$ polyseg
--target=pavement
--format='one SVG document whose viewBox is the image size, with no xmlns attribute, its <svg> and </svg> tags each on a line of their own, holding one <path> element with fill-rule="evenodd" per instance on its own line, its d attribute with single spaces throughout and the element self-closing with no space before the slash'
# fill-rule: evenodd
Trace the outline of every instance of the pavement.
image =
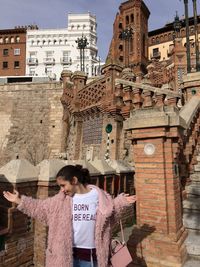
<svg viewBox="0 0 200 267">
<path fill-rule="evenodd" d="M 197 259 L 188 259 L 184 265 L 182 266 L 185 267 L 200 267 L 200 258 L 199 260 Z M 129 237 L 132 233 L 133 225 L 129 227 L 125 227 L 124 229 L 124 233 L 125 241 L 127 242 L 129 238 Z M 122 239 L 121 238 L 120 232 L 119 231 L 115 237 L 116 238 Z"/>
</svg>

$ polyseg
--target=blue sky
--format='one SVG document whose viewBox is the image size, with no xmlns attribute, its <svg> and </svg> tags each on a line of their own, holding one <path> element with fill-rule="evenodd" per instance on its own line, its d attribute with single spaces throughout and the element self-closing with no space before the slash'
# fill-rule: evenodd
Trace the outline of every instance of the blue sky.
<svg viewBox="0 0 200 267">
<path fill-rule="evenodd" d="M 67 12 L 79 13 L 89 11 L 96 15 L 98 27 L 98 42 L 99 54 L 101 58 L 105 59 L 110 43 L 112 36 L 112 29 L 115 16 L 118 10 L 118 8 L 122 0 L 0 0 L 0 29 L 11 28 L 18 25 L 26 25 L 34 23 L 36 24 L 41 28 L 62 28 L 66 27 L 67 21 Z M 144 0 L 151 13 L 149 21 L 149 30 L 157 29 L 163 26 L 168 22 L 173 20 L 177 9 L 180 16 L 184 13 L 184 7 L 183 0 Z M 189 0 L 190 12 L 190 16 L 192 16 L 192 0 Z M 197 0 L 198 8 L 198 15 L 200 12 L 200 0 Z"/>
</svg>

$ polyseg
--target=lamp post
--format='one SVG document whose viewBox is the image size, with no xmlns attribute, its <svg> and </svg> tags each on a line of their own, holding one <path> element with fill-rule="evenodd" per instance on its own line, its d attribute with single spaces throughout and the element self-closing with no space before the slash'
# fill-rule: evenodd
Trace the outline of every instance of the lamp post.
<svg viewBox="0 0 200 267">
<path fill-rule="evenodd" d="M 122 31 L 120 34 L 120 39 L 123 40 L 124 40 L 125 44 L 125 57 L 126 55 L 126 42 L 127 44 L 127 66 L 129 66 L 129 43 L 131 39 L 132 41 L 133 30 L 132 28 L 128 28 L 123 30 Z M 125 65 L 126 67 L 126 63 L 125 61 Z"/>
<path fill-rule="evenodd" d="M 180 19 L 179 21 L 179 17 L 177 12 L 176 10 L 176 15 L 173 23 L 174 33 L 175 38 L 180 37 L 180 32 L 182 25 Z"/>
<path fill-rule="evenodd" d="M 198 34 L 198 29 L 197 14 L 197 5 L 196 0 L 193 0 L 193 5 L 194 19 L 195 35 L 195 45 L 196 61 L 196 71 L 200 71 L 200 67 L 199 54 L 199 49 Z"/>
<path fill-rule="evenodd" d="M 82 35 L 82 37 L 77 39 L 76 42 L 78 45 L 78 49 L 80 49 L 80 70 L 84 72 L 85 72 L 85 50 L 88 44 L 87 39 L 86 37 Z"/>
<path fill-rule="evenodd" d="M 188 0 L 184 0 L 185 10 L 185 14 L 186 30 L 186 38 L 187 54 L 187 72 L 190 73 L 191 71 L 191 67 L 190 52 L 190 45 L 189 30 L 189 24 L 188 9 Z"/>
<path fill-rule="evenodd" d="M 100 67 L 101 59 L 99 55 L 98 60 L 98 64 L 99 62 L 98 67 L 98 75 L 102 74 L 101 73 L 101 65 Z"/>
</svg>

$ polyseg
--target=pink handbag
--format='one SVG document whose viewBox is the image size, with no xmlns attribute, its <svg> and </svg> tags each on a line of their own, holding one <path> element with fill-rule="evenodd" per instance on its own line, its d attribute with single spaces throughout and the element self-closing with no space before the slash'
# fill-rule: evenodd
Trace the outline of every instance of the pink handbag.
<svg viewBox="0 0 200 267">
<path fill-rule="evenodd" d="M 126 245 L 126 243 L 124 237 L 123 229 L 121 219 L 120 222 L 121 232 L 122 238 L 122 242 L 116 239 L 113 239 L 111 242 L 110 248 L 111 252 L 111 256 L 110 261 L 112 266 L 115 267 L 125 267 L 130 263 L 132 262 L 132 258 L 130 254 Z"/>
</svg>

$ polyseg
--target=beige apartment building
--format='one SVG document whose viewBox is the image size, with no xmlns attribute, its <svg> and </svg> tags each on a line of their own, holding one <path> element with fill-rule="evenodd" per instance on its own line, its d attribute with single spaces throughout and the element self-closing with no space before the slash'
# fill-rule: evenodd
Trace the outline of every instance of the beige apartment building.
<svg viewBox="0 0 200 267">
<path fill-rule="evenodd" d="M 157 29 L 149 32 L 148 37 L 149 35 L 149 46 L 148 50 L 149 54 L 149 60 L 155 59 L 159 59 L 160 61 L 167 60 L 168 60 L 171 55 L 172 50 L 174 46 L 174 31 L 173 22 L 167 24 L 162 28 Z M 191 62 L 192 67 L 195 63 L 195 36 L 194 19 L 192 16 L 189 20 L 190 42 Z M 180 19 L 182 27 L 181 28 L 180 32 L 180 36 L 182 39 L 182 43 L 185 47 L 186 45 L 186 34 L 185 19 L 183 18 L 184 19 Z M 198 38 L 200 44 L 200 16 L 198 16 Z"/>
</svg>

